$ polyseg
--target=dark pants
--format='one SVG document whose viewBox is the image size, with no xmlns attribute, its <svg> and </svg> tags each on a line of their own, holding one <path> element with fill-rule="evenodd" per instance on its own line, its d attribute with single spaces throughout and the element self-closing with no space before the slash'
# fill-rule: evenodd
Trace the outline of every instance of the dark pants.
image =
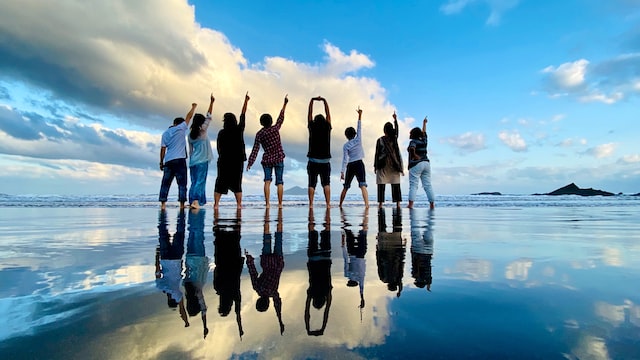
<svg viewBox="0 0 640 360">
<path fill-rule="evenodd" d="M 400 202 L 401 200 L 401 191 L 400 184 L 391 184 L 392 198 L 393 202 Z M 377 192 L 378 202 L 380 203 L 384 202 L 385 198 L 385 184 L 378 184 L 377 187 Z"/>
<path fill-rule="evenodd" d="M 186 159 L 175 159 L 167 162 L 164 165 L 163 171 L 164 171 L 160 189 L 159 200 L 161 202 L 166 202 L 167 200 L 169 191 L 174 178 L 175 178 L 178 185 L 178 200 L 181 202 L 186 202 L 187 198 L 187 172 Z"/>
</svg>

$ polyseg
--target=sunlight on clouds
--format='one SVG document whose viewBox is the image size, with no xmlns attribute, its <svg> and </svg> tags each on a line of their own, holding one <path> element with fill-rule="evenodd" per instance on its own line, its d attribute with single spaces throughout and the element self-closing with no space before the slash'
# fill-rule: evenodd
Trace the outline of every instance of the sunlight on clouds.
<svg viewBox="0 0 640 360">
<path fill-rule="evenodd" d="M 529 270 L 533 264 L 533 261 L 530 259 L 519 259 L 507 265 L 505 272 L 505 278 L 511 280 L 526 281 L 528 278 L 528 274 Z"/>
<path fill-rule="evenodd" d="M 620 160 L 620 162 L 628 164 L 631 164 L 640 163 L 640 154 L 630 154 L 632 155 L 627 155 L 623 156 Z"/>
<path fill-rule="evenodd" d="M 503 131 L 499 132 L 498 137 L 502 142 L 512 150 L 518 152 L 522 152 L 527 151 L 527 145 L 525 141 L 517 130 L 511 131 Z"/>
<path fill-rule="evenodd" d="M 573 62 L 564 63 L 557 67 L 549 66 L 542 70 L 542 72 L 548 74 L 553 85 L 560 89 L 575 89 L 584 86 L 585 82 L 585 76 L 589 60 L 581 59 Z"/>
<path fill-rule="evenodd" d="M 609 95 L 601 93 L 593 93 L 582 96 L 579 97 L 579 101 L 587 103 L 590 102 L 601 102 L 607 104 L 612 104 L 618 102 L 624 98 L 624 94 L 621 92 L 615 92 Z"/>
<path fill-rule="evenodd" d="M 448 2 L 442 5 L 440 9 L 444 14 L 448 15 L 457 14 L 463 11 L 466 7 L 475 3 L 482 3 L 486 5 L 490 8 L 490 14 L 486 21 L 487 25 L 498 25 L 504 12 L 517 6 L 520 0 L 448 0 Z"/>
<path fill-rule="evenodd" d="M 443 142 L 461 150 L 472 152 L 478 151 L 486 148 L 484 134 L 480 133 L 466 132 L 460 135 L 449 137 L 442 140 Z"/>
<path fill-rule="evenodd" d="M 490 261 L 479 259 L 461 259 L 456 262 L 452 268 L 447 267 L 442 271 L 446 274 L 455 276 L 458 278 L 474 281 L 487 281 L 490 279 L 492 271 L 492 264 Z"/>
</svg>

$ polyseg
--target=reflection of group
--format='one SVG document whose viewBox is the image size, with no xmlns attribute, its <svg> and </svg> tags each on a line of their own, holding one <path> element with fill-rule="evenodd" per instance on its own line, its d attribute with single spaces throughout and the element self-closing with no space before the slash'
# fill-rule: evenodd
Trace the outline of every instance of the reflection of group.
<svg viewBox="0 0 640 360">
<path fill-rule="evenodd" d="M 214 158 L 207 132 L 210 125 L 215 98 L 212 94 L 206 116 L 195 112 L 197 104 L 193 103 L 185 118 L 175 118 L 172 125 L 162 135 L 160 155 L 160 168 L 163 172 L 159 197 L 163 210 L 174 178 L 178 186 L 178 199 L 182 209 L 188 199 L 190 207 L 196 209 L 207 203 L 205 188 L 209 164 Z M 250 98 L 247 92 L 238 122 L 234 113 L 225 113 L 223 117 L 223 127 L 219 132 L 216 141 L 218 156 L 213 208 L 218 209 L 222 194 L 233 191 L 238 209 L 242 206 L 242 186 L 244 163 L 247 159 L 244 140 L 247 106 Z M 325 98 L 318 96 L 310 99 L 308 109 L 308 142 L 307 163 L 309 207 L 313 207 L 316 186 L 319 178 L 323 191 L 326 207 L 330 208 L 331 142 L 332 123 L 329 106 Z M 270 206 L 270 187 L 274 175 L 279 209 L 283 207 L 283 178 L 285 154 L 280 134 L 284 121 L 288 99 L 286 95 L 275 125 L 270 114 L 262 114 L 259 119 L 262 128 L 255 134 L 255 141 L 245 169 L 249 171 L 256 160 L 259 150 L 263 149 L 261 163 L 264 173 L 264 195 L 266 207 Z M 378 206 L 381 208 L 385 200 L 385 186 L 389 183 L 393 202 L 399 207 L 401 202 L 400 178 L 404 173 L 403 161 L 398 142 L 398 121 L 394 111 L 393 122 L 386 122 L 383 127 L 384 134 L 376 141 L 373 165 L 376 176 Z M 413 208 L 418 186 L 421 181 L 431 208 L 434 208 L 434 196 L 431 184 L 431 169 L 427 151 L 426 116 L 421 128 L 415 127 L 409 132 L 408 159 L 409 184 L 408 207 Z M 347 192 L 355 176 L 361 190 L 365 208 L 369 206 L 361 127 L 362 110 L 358 107 L 357 129 L 350 127 L 345 129 L 346 142 L 343 147 L 343 156 L 340 177 L 344 182 L 339 204 L 341 208 Z M 316 101 L 323 103 L 324 113 L 313 115 L 313 106 Z M 190 174 L 191 185 L 187 194 L 187 166 Z"/>
<path fill-rule="evenodd" d="M 281 276 L 285 265 L 283 249 L 283 210 L 278 208 L 275 233 L 271 228 L 270 208 L 265 208 L 262 247 L 259 260 L 260 272 L 257 267 L 256 260 L 241 244 L 241 209 L 237 209 L 234 218 L 220 218 L 218 210 L 214 210 L 213 242 L 214 254 L 213 288 L 219 299 L 218 314 L 225 318 L 234 311 L 240 339 L 244 334 L 241 312 L 242 308 L 241 281 L 245 260 L 253 290 L 257 296 L 254 308 L 259 312 L 268 312 L 272 301 L 281 336 L 285 329 L 282 312 L 283 302 L 279 289 Z M 158 219 L 158 245 L 156 253 L 156 287 L 165 294 L 169 308 L 177 310 L 186 328 L 190 326 L 190 318 L 200 315 L 205 339 L 208 334 L 205 288 L 209 271 L 209 259 L 205 253 L 204 209 L 192 209 L 186 215 L 184 209 L 180 209 L 177 214 L 176 229 L 173 235 L 169 232 L 166 210 L 161 210 Z M 308 277 L 304 314 L 305 329 L 309 336 L 322 336 L 327 329 L 333 299 L 331 215 L 328 207 L 320 221 L 316 221 L 313 208 L 309 208 L 308 219 L 307 269 Z M 399 298 L 403 290 L 403 276 L 407 244 L 402 232 L 402 211 L 394 207 L 392 211 L 391 227 L 387 226 L 387 209 L 378 209 L 378 228 L 375 252 L 377 270 L 380 281 Z M 368 209 L 364 209 L 363 214 L 354 221 L 341 209 L 341 244 L 346 288 L 359 290 L 357 294 L 353 291 L 354 303 L 357 296 L 361 319 L 365 303 L 365 282 L 368 227 Z M 411 273 L 416 288 L 425 288 L 431 292 L 432 277 L 431 264 L 433 253 L 433 212 L 424 213 L 417 209 L 410 209 L 411 231 Z"/>
</svg>

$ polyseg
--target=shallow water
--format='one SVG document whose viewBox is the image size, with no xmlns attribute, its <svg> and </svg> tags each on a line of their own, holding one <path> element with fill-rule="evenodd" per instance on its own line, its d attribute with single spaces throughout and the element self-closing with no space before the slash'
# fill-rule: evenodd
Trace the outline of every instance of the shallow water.
<svg viewBox="0 0 640 360">
<path fill-rule="evenodd" d="M 344 209 L 316 207 L 311 215 L 306 207 L 288 204 L 280 213 L 275 207 L 267 212 L 256 203 L 238 213 L 232 206 L 223 206 L 216 217 L 211 207 L 196 213 L 171 208 L 164 212 L 146 206 L 102 207 L 62 207 L 56 206 L 0 207 L 0 285 L 0 313 L 5 323 L 0 329 L 0 350 L 5 358 L 95 358 L 99 359 L 146 358 L 389 358 L 422 357 L 445 358 L 640 359 L 640 227 L 637 220 L 640 203 L 574 199 L 571 206 L 522 205 L 523 201 L 503 200 L 496 206 L 446 205 L 431 211 L 424 209 L 362 209 L 356 201 Z M 182 258 L 192 274 L 208 259 L 202 291 L 209 333 L 204 339 L 201 313 L 188 318 L 190 326 L 186 328 L 178 310 L 169 307 L 167 297 L 156 285 L 156 250 L 168 234 L 177 253 L 183 235 Z M 249 275 L 245 252 L 255 258 L 256 274 L 278 278 L 278 260 L 285 262 L 276 291 L 264 313 L 255 308 L 259 297 Z M 218 314 L 222 298 L 231 299 L 224 316 Z M 274 299 L 281 298 L 280 325 Z M 265 271 L 261 265 L 261 256 L 270 259 Z M 163 246 L 159 258 L 171 257 Z M 179 291 L 186 291 L 179 280 Z"/>
</svg>

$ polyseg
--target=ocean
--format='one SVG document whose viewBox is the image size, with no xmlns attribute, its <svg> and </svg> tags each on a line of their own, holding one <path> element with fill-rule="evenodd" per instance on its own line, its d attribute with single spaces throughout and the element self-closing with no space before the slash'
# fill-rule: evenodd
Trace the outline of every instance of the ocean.
<svg viewBox="0 0 640 360">
<path fill-rule="evenodd" d="M 310 210 L 305 196 L 285 196 L 284 209 L 264 208 L 262 196 L 245 196 L 243 210 L 237 211 L 231 196 L 226 196 L 219 211 L 212 210 L 211 203 L 199 211 L 179 210 L 176 202 L 169 202 L 166 212 L 158 210 L 157 194 L 139 195 L 81 196 L 0 195 L 0 315 L 4 323 L 0 328 L 0 351 L 3 359 L 197 359 L 422 358 L 487 359 L 640 359 L 640 247 L 639 196 L 598 197 L 510 195 L 439 195 L 433 212 L 423 197 L 416 202 L 416 209 L 395 208 L 389 201 L 383 209 L 363 207 L 359 194 L 349 194 L 344 208 L 325 209 L 321 200 Z M 179 302 L 172 306 L 172 297 L 181 298 L 185 311 L 182 317 Z M 259 305 L 261 296 L 269 299 L 266 311 Z"/>
</svg>

